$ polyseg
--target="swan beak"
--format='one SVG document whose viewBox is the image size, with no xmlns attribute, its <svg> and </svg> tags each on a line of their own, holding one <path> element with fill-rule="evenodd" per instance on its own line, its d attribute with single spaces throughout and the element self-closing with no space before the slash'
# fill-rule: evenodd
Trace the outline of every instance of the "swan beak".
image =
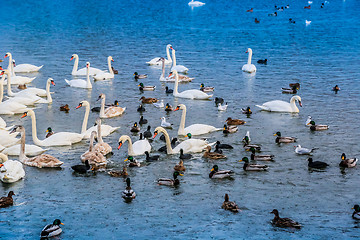
<svg viewBox="0 0 360 240">
<path fill-rule="evenodd" d="M 302 104 L 300 100 L 299 102 L 299 106 L 302 107 Z"/>
<path fill-rule="evenodd" d="M 82 106 L 81 102 L 76 108 L 77 109 L 81 107 L 82 107 Z"/>
<path fill-rule="evenodd" d="M 125 162 L 129 160 L 129 159 L 128 158 L 123 161 Z"/>
<path fill-rule="evenodd" d="M 51 83 L 54 87 L 55 86 L 55 82 L 52 80 L 51 79 Z"/>
<path fill-rule="evenodd" d="M 118 147 L 118 151 L 121 147 L 122 145 L 122 142 L 120 142 Z"/>
<path fill-rule="evenodd" d="M 248 51 L 244 52 L 247 53 L 248 53 Z"/>
<path fill-rule="evenodd" d="M 115 60 L 111 59 L 112 62 L 115 62 L 113 61 Z"/>
<path fill-rule="evenodd" d="M 8 53 L 7 55 L 6 53 L 4 58 L 7 58 L 8 57 Z"/>
<path fill-rule="evenodd" d="M 177 107 L 177 108 L 172 111 L 178 111 L 179 109 L 179 107 Z"/>
<path fill-rule="evenodd" d="M 3 164 L 0 164 L 0 168 L 4 166 Z"/>
<path fill-rule="evenodd" d="M 0 74 L 0 76 L 4 74 L 6 72 L 2 71 Z"/>
<path fill-rule="evenodd" d="M 0 70 L 3 70 L 2 66 L 0 66 Z"/>
<path fill-rule="evenodd" d="M 74 57 L 72 56 L 70 59 L 70 61 L 73 60 Z"/>
<path fill-rule="evenodd" d="M 172 75 L 172 73 L 170 73 L 168 77 L 171 77 Z"/>
<path fill-rule="evenodd" d="M 21 118 L 23 118 L 27 116 L 27 115 L 26 111 L 22 116 Z"/>
<path fill-rule="evenodd" d="M 158 133 L 156 131 L 153 136 L 153 140 L 157 135 Z"/>
<path fill-rule="evenodd" d="M 64 223 L 59 223 L 62 225 L 64 225 Z"/>
</svg>

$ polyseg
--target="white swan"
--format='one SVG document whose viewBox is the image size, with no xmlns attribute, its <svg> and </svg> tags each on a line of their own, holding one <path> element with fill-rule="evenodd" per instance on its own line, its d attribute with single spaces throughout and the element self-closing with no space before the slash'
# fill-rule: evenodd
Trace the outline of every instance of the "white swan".
<svg viewBox="0 0 360 240">
<path fill-rule="evenodd" d="M 191 0 L 188 4 L 188 5 L 193 7 L 197 7 L 205 5 L 205 3 L 198 1 Z"/>
<path fill-rule="evenodd" d="M 77 107 L 75 108 L 77 109 L 83 106 L 85 106 L 85 113 L 82 125 L 81 133 L 84 134 L 84 139 L 89 139 L 91 135 L 92 130 L 93 131 L 97 132 L 97 126 L 93 126 L 88 129 L 87 128 L 88 119 L 90 111 L 90 103 L 87 101 L 81 101 Z M 101 127 L 101 136 L 104 137 L 109 135 L 121 127 L 113 127 L 109 125 L 106 125 L 102 124 Z"/>
<path fill-rule="evenodd" d="M 59 132 L 54 134 L 49 137 L 44 139 L 45 140 L 39 140 L 37 136 L 36 118 L 35 113 L 33 110 L 27 110 L 22 117 L 30 116 L 32 121 L 32 135 L 33 141 L 36 145 L 41 146 L 68 146 L 81 141 L 82 140 L 84 135 L 82 134 L 75 133 L 71 132 Z"/>
<path fill-rule="evenodd" d="M 176 70 L 172 72 L 175 74 L 175 82 L 173 96 L 181 98 L 192 99 L 201 100 L 205 100 L 210 98 L 214 95 L 209 95 L 197 89 L 193 89 L 184 91 L 180 93 L 178 91 L 178 82 L 179 82 L 178 78 L 178 74 Z"/>
<path fill-rule="evenodd" d="M 172 50 L 172 58 L 173 64 L 171 70 L 171 72 L 178 71 L 176 72 L 183 73 L 187 73 L 189 69 L 182 65 L 176 65 L 176 62 L 175 49 L 172 47 L 169 48 Z"/>
<path fill-rule="evenodd" d="M 98 100 L 101 99 L 101 103 L 100 114 L 99 113 L 100 118 L 109 118 L 119 116 L 123 114 L 123 113 L 126 109 L 126 107 L 124 108 L 116 106 L 112 106 L 108 107 L 105 109 L 105 102 L 106 98 L 105 94 L 100 94 Z"/>
<path fill-rule="evenodd" d="M 294 96 L 290 99 L 290 103 L 288 102 L 283 101 L 279 100 L 270 101 L 262 104 L 261 106 L 259 105 L 255 105 L 258 107 L 262 109 L 263 110 L 273 112 L 283 112 L 298 113 L 299 111 L 295 103 L 295 101 L 298 101 L 301 108 L 302 106 L 301 99 L 298 95 Z"/>
<path fill-rule="evenodd" d="M 167 77 L 165 77 L 165 60 L 164 58 L 160 58 L 160 60 L 158 60 L 162 62 L 162 73 L 159 79 L 160 81 L 165 82 L 175 82 L 175 74 L 174 76 L 171 72 L 170 75 Z M 191 78 L 187 76 L 179 74 L 179 82 L 190 82 L 196 78 Z"/>
<path fill-rule="evenodd" d="M 43 154 L 30 158 L 28 158 L 25 154 L 25 146 L 26 148 L 25 142 L 25 138 L 21 138 L 21 145 L 19 159 L 22 163 L 27 165 L 30 166 L 41 168 L 46 167 L 60 167 L 63 163 L 56 158 L 52 156 L 47 154 Z M 12 131 L 13 132 L 24 132 L 25 135 L 25 130 L 23 126 L 20 125 L 15 127 Z"/>
<path fill-rule="evenodd" d="M 167 64 L 171 64 L 172 62 L 172 60 L 170 56 L 169 49 L 172 47 L 171 44 L 169 44 L 166 46 L 166 50 L 167 58 L 164 63 Z M 149 65 L 160 65 L 160 61 L 159 61 L 161 57 L 157 57 L 155 58 L 154 58 L 148 62 L 145 62 Z"/>
<path fill-rule="evenodd" d="M 123 144 L 127 141 L 129 142 L 128 145 L 128 155 L 131 156 L 143 155 L 146 151 L 150 152 L 151 150 L 151 146 L 147 139 L 139 140 L 133 143 L 132 144 L 131 138 L 127 135 L 122 135 L 119 139 L 119 143 L 118 150 L 120 149 Z"/>
<path fill-rule="evenodd" d="M 174 124 L 172 124 L 168 122 L 167 122 L 165 117 L 162 117 L 161 120 L 161 125 L 160 126 L 164 128 L 168 128 L 172 129 L 172 125 Z"/>
<path fill-rule="evenodd" d="M 248 54 L 248 60 L 247 64 L 243 65 L 242 70 L 242 71 L 250 73 L 256 72 L 256 68 L 254 64 L 251 64 L 252 54 L 252 50 L 253 49 L 249 48 L 247 48 L 249 49 L 245 52 L 250 54 Z"/>
<path fill-rule="evenodd" d="M 104 155 L 99 152 L 96 152 L 93 147 L 93 143 L 94 139 L 97 134 L 94 130 L 91 134 L 89 147 L 88 151 L 87 151 L 83 154 L 80 156 L 82 162 L 85 163 L 86 160 L 88 160 L 90 165 L 94 165 L 97 167 L 102 166 L 106 166 L 107 162 L 106 157 L 105 159 Z"/>
<path fill-rule="evenodd" d="M 186 110 L 186 106 L 183 104 L 179 104 L 175 110 L 173 111 L 182 110 L 182 113 L 180 125 L 178 131 L 178 135 L 183 136 L 188 135 L 186 134 L 191 133 L 191 135 L 199 135 L 206 134 L 211 132 L 223 130 L 222 128 L 215 128 L 214 126 L 203 124 L 193 124 L 185 128 Z"/>
<path fill-rule="evenodd" d="M 79 79 L 73 80 L 68 81 L 70 80 L 65 79 L 66 83 L 72 87 L 83 88 L 92 89 L 92 85 L 90 81 L 89 72 L 90 64 L 88 61 L 86 64 L 87 75 L 86 73 L 86 81 L 84 80 Z"/>
<path fill-rule="evenodd" d="M 101 80 L 112 79 L 114 78 L 114 74 L 113 70 L 111 66 L 111 62 L 114 62 L 113 58 L 111 57 L 113 56 L 109 56 L 107 59 L 108 62 L 108 66 L 109 72 L 102 72 L 95 75 L 92 77 L 96 80 Z"/>
<path fill-rule="evenodd" d="M 42 149 L 42 148 L 35 145 L 26 144 L 25 147 L 25 154 L 29 156 L 35 156 L 43 153 L 48 150 L 46 149 Z M 12 156 L 19 156 L 21 151 L 21 144 L 17 144 L 3 150 L 2 153 Z M 25 128 L 22 126 L 15 126 L 15 128 L 9 133 L 11 134 L 15 133 L 14 129 L 16 128 L 20 129 L 16 132 L 19 133 L 19 131 L 21 135 L 21 139 L 20 141 L 25 143 Z"/>
<path fill-rule="evenodd" d="M 97 129 L 97 136 L 98 142 L 94 147 L 94 151 L 97 152 L 98 152 L 105 156 L 106 155 L 112 152 L 112 148 L 109 144 L 104 142 L 101 135 L 101 127 L 102 129 L 101 120 L 102 119 L 98 118 L 96 119 Z"/>
<path fill-rule="evenodd" d="M 20 91 L 16 93 L 14 93 L 15 96 L 22 93 L 23 94 L 29 94 L 36 95 L 42 97 L 46 97 L 48 96 L 47 91 L 48 86 L 50 87 L 51 84 L 55 86 L 55 82 L 54 82 L 53 78 L 48 78 L 47 82 L 46 83 L 46 88 L 44 89 L 32 87 L 30 87 L 26 89 Z"/>
<path fill-rule="evenodd" d="M 86 76 L 87 74 L 87 68 L 83 68 L 78 70 L 78 68 L 79 58 L 77 54 L 73 54 L 70 60 L 73 60 L 75 57 L 74 67 L 73 65 L 72 75 L 77 76 Z M 89 68 L 89 75 L 93 75 L 98 74 L 104 71 L 101 70 L 96 68 L 90 67 Z"/>
<path fill-rule="evenodd" d="M 19 139 L 15 137 L 19 134 L 17 133 L 13 134 L 9 134 L 9 131 L 0 131 L 0 145 L 7 148 L 17 144 L 20 142 L 20 139 Z"/>
<path fill-rule="evenodd" d="M 175 154 L 180 152 L 180 148 L 181 150 L 182 148 L 184 153 L 191 152 L 201 152 L 208 146 L 210 146 L 215 144 L 215 142 L 210 144 L 206 141 L 199 139 L 195 139 L 191 138 L 184 141 L 179 144 L 173 149 L 172 149 L 171 145 L 171 141 L 169 136 L 167 132 L 164 128 L 160 127 L 157 127 L 154 132 L 154 139 L 159 133 L 159 132 L 163 133 L 165 137 L 166 142 L 167 154 Z"/>
<path fill-rule="evenodd" d="M 7 54 L 6 52 L 5 58 L 8 57 L 9 57 L 9 64 L 7 70 L 11 73 L 13 78 L 12 79 L 12 84 L 15 85 L 21 85 L 30 83 L 37 77 L 29 78 L 30 77 L 17 76 L 15 75 L 13 63 L 12 58 L 12 56 L 10 52 L 8 52 Z M 7 83 L 6 81 L 5 83 Z"/>
<path fill-rule="evenodd" d="M 9 160 L 8 161 L 8 157 L 4 154 L 0 153 L 1 164 L 0 165 L 0 180 L 5 183 L 11 183 L 16 182 L 25 177 L 25 170 L 24 172 L 23 166 L 19 161 Z"/>
<path fill-rule="evenodd" d="M 38 72 L 43 66 L 44 65 L 38 66 L 40 67 L 30 64 L 21 64 L 17 65 L 16 66 L 15 61 L 13 58 L 14 68 L 14 72 L 17 73 L 23 73 Z"/>
</svg>

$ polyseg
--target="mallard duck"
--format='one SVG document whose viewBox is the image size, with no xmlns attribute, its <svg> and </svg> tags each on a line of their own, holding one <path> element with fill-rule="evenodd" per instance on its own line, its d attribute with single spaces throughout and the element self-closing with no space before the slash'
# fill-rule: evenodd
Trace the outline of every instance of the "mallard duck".
<svg viewBox="0 0 360 240">
<path fill-rule="evenodd" d="M 223 170 L 219 171 L 218 165 L 214 165 L 209 175 L 209 178 L 226 178 L 230 177 L 235 173 L 231 170 Z"/>
<path fill-rule="evenodd" d="M 75 165 L 70 167 L 76 172 L 79 173 L 84 174 L 88 172 L 89 169 L 90 171 L 90 165 L 88 160 L 86 160 L 85 163 L 85 165 Z"/>
<path fill-rule="evenodd" d="M 169 112 L 173 111 L 173 108 L 168 102 L 165 107 L 165 111 Z"/>
<path fill-rule="evenodd" d="M 292 220 L 288 218 L 281 218 L 279 217 L 279 213 L 277 209 L 274 209 L 271 213 L 275 215 L 274 219 L 272 220 L 272 224 L 278 227 L 285 227 L 300 228 L 302 227 L 299 223 Z"/>
<path fill-rule="evenodd" d="M 226 158 L 226 156 L 222 154 L 214 152 L 210 152 L 211 150 L 211 146 L 207 146 L 205 151 L 203 155 L 204 158 L 217 159 L 222 159 Z"/>
<path fill-rule="evenodd" d="M 60 111 L 66 111 L 64 112 L 68 113 L 70 109 L 68 105 L 69 104 L 64 104 L 66 105 L 60 106 Z"/>
<path fill-rule="evenodd" d="M 325 168 L 330 165 L 327 164 L 327 163 L 319 161 L 313 161 L 313 159 L 312 158 L 308 158 L 308 167 L 312 168 L 321 169 Z"/>
<path fill-rule="evenodd" d="M 276 143 L 291 143 L 296 142 L 296 138 L 294 137 L 283 137 L 281 136 L 281 132 L 277 132 L 273 135 L 276 136 L 277 136 L 275 140 Z"/>
<path fill-rule="evenodd" d="M 129 157 L 123 161 L 126 161 L 124 162 L 129 161 L 128 167 L 140 167 L 140 163 L 131 156 L 127 156 Z"/>
<path fill-rule="evenodd" d="M 216 106 L 218 106 L 219 103 L 222 104 L 224 103 L 224 99 L 222 98 L 215 97 L 214 101 Z"/>
<path fill-rule="evenodd" d="M 167 94 L 173 93 L 173 89 L 169 89 L 167 85 L 165 88 L 166 89 L 165 92 Z"/>
<path fill-rule="evenodd" d="M 246 171 L 266 171 L 269 167 L 266 165 L 253 164 L 249 164 L 249 161 L 247 157 L 243 157 L 239 162 L 245 161 L 244 162 L 243 169 Z"/>
<path fill-rule="evenodd" d="M 137 109 L 138 112 L 142 112 L 146 111 L 144 107 L 142 107 L 144 106 L 140 104 L 138 108 Z"/>
<path fill-rule="evenodd" d="M 143 116 L 141 116 L 139 122 L 140 125 L 145 124 L 149 123 L 148 122 L 148 121 L 146 118 L 145 120 Z"/>
<path fill-rule="evenodd" d="M 0 200 L 0 208 L 3 208 L 8 207 L 13 205 L 13 200 L 12 196 L 15 195 L 13 191 L 11 191 L 9 192 L 7 197 L 1 197 Z"/>
<path fill-rule="evenodd" d="M 222 205 L 222 209 L 228 210 L 235 213 L 239 211 L 239 208 L 235 202 L 233 202 L 229 201 L 229 197 L 228 194 L 225 194 L 225 199 Z"/>
<path fill-rule="evenodd" d="M 247 109 L 242 108 L 242 113 L 245 114 L 249 115 L 253 113 L 252 112 L 250 108 L 250 107 L 245 108 Z"/>
<path fill-rule="evenodd" d="M 200 88 L 201 91 L 206 92 L 213 92 L 214 91 L 214 87 L 205 87 L 203 83 L 201 83 Z"/>
<path fill-rule="evenodd" d="M 300 155 L 311 155 L 311 154 L 316 148 L 309 149 L 301 147 L 301 145 L 294 146 L 295 148 L 295 153 L 299 154 Z"/>
<path fill-rule="evenodd" d="M 109 171 L 108 174 L 113 177 L 126 177 L 128 176 L 127 167 L 126 169 L 125 165 L 121 171 Z"/>
<path fill-rule="evenodd" d="M 220 141 L 217 141 L 216 144 L 217 147 L 218 145 L 218 148 L 223 149 L 233 149 L 233 147 L 231 145 L 227 144 L 221 144 Z"/>
<path fill-rule="evenodd" d="M 59 219 L 55 219 L 53 223 L 54 224 L 49 224 L 44 227 L 40 235 L 41 239 L 46 238 L 46 239 L 52 237 L 60 235 L 62 233 L 62 229 L 61 229 L 60 225 L 64 225 Z"/>
<path fill-rule="evenodd" d="M 190 154 L 184 154 L 183 149 L 180 149 L 180 154 L 179 158 L 185 160 L 186 159 L 187 160 L 192 158 L 192 155 Z"/>
<path fill-rule="evenodd" d="M 118 74 L 118 70 L 114 69 L 114 67 L 112 65 L 111 68 L 114 74 Z"/>
<path fill-rule="evenodd" d="M 26 84 L 20 84 L 19 86 L 18 84 L 18 89 L 23 89 L 21 90 L 26 89 L 27 89 L 27 88 Z"/>
<path fill-rule="evenodd" d="M 154 91 L 156 87 L 157 86 L 145 86 L 143 85 L 145 84 L 141 83 L 137 86 L 139 86 L 139 90 L 142 91 Z"/>
<path fill-rule="evenodd" d="M 337 95 L 337 93 L 340 89 L 338 85 L 335 85 L 335 87 L 333 87 L 332 91 L 334 91 Z"/>
<path fill-rule="evenodd" d="M 139 74 L 136 72 L 133 74 L 135 79 L 142 79 L 147 78 L 147 74 Z"/>
<path fill-rule="evenodd" d="M 296 94 L 297 92 L 297 88 L 298 87 L 294 86 L 293 87 L 289 89 L 290 88 L 282 88 L 282 93 L 289 94 Z"/>
<path fill-rule="evenodd" d="M 148 151 L 145 151 L 146 159 L 146 161 L 150 162 L 159 160 L 159 157 L 161 156 L 157 155 L 150 156 Z"/>
<path fill-rule="evenodd" d="M 234 126 L 235 125 L 231 125 L 229 126 L 225 124 L 223 129 L 223 133 L 227 134 L 230 133 L 234 133 L 238 131 L 238 127 Z"/>
<path fill-rule="evenodd" d="M 250 150 L 252 152 L 251 156 L 251 160 L 266 161 L 272 161 L 274 157 L 274 155 L 255 155 L 255 148 L 251 147 Z"/>
<path fill-rule="evenodd" d="M 130 185 L 131 182 L 129 177 L 128 179 L 127 177 L 126 181 L 127 185 L 126 189 L 122 192 L 122 198 L 126 199 L 124 200 L 126 201 L 130 201 L 134 199 L 135 199 L 136 195 L 136 194 L 132 189 Z"/>
<path fill-rule="evenodd" d="M 320 131 L 329 129 L 329 126 L 327 125 L 317 125 L 316 126 L 315 121 L 309 121 L 311 122 L 307 125 L 310 125 L 310 130 L 315 131 Z"/>
<path fill-rule="evenodd" d="M 261 60 L 263 59 L 261 59 L 256 62 L 259 64 L 267 64 L 267 59 Z M 256 21 L 255 20 L 255 22 L 256 22 Z"/>
<path fill-rule="evenodd" d="M 289 83 L 289 87 L 291 88 L 295 86 L 296 86 L 297 89 L 300 89 L 300 83 Z"/>
<path fill-rule="evenodd" d="M 340 165 L 339 163 L 340 168 L 341 167 L 346 167 L 348 168 L 355 167 L 358 160 L 357 158 L 353 158 L 347 159 L 345 153 L 342 153 Z"/>
<path fill-rule="evenodd" d="M 352 209 L 354 209 L 354 211 L 352 215 L 352 218 L 358 220 L 360 220 L 360 206 L 356 204 Z"/>
<path fill-rule="evenodd" d="M 140 131 L 140 127 L 138 125 L 136 121 L 132 127 L 131 127 L 130 131 L 133 132 L 139 132 Z"/>
<path fill-rule="evenodd" d="M 177 143 L 178 138 L 177 140 L 177 138 L 173 138 L 171 141 L 171 148 L 175 148 Z M 167 148 L 166 145 L 158 149 L 159 152 L 167 152 Z M 162 136 L 164 136 L 163 134 Z M 181 150 L 180 151 L 181 153 Z"/>
<path fill-rule="evenodd" d="M 53 132 L 51 127 L 48 127 L 46 131 L 47 133 L 45 137 L 47 138 L 54 134 L 54 132 Z"/>
<path fill-rule="evenodd" d="M 182 172 L 186 171 L 186 169 L 183 164 L 183 160 L 181 158 L 179 162 L 179 163 L 174 166 L 174 170 L 177 171 Z"/>
<path fill-rule="evenodd" d="M 176 186 L 180 184 L 180 182 L 178 178 L 177 178 L 179 175 L 182 176 L 184 175 L 182 174 L 177 171 L 176 170 L 173 174 L 173 179 L 165 178 L 161 178 L 157 180 L 157 182 L 159 185 Z"/>
<path fill-rule="evenodd" d="M 238 119 L 233 119 L 230 117 L 229 116 L 225 122 L 229 125 L 242 125 L 246 123 L 245 121 Z"/>
<path fill-rule="evenodd" d="M 144 105 L 144 103 L 149 104 L 155 103 L 159 100 L 158 99 L 154 98 L 146 98 L 143 96 L 138 100 L 141 100 Z"/>
<path fill-rule="evenodd" d="M 221 105 L 219 102 L 218 106 L 218 110 L 221 111 L 226 111 L 226 110 L 228 106 L 227 102 L 226 101 L 225 105 Z"/>
</svg>

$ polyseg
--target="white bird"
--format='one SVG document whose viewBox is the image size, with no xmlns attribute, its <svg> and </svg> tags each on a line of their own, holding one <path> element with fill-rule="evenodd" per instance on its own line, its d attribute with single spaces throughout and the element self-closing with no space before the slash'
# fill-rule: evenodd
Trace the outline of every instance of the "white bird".
<svg viewBox="0 0 360 240">
<path fill-rule="evenodd" d="M 31 83 L 36 77 L 31 78 L 22 76 L 16 76 L 14 70 L 13 62 L 12 60 L 12 56 L 10 52 L 8 52 L 7 54 L 6 52 L 5 58 L 8 57 L 9 57 L 9 64 L 7 70 L 9 70 L 10 73 L 11 71 L 12 79 L 12 83 L 13 85 L 26 84 Z M 5 83 L 7 83 L 6 81 Z"/>
<path fill-rule="evenodd" d="M 256 72 L 256 68 L 254 64 L 251 64 L 252 54 L 252 50 L 253 49 L 249 48 L 247 48 L 249 49 L 245 52 L 250 54 L 248 54 L 248 60 L 247 64 L 243 65 L 242 70 L 243 71 L 249 73 L 251 73 Z"/>
<path fill-rule="evenodd" d="M 179 76 L 177 71 L 176 70 L 172 72 L 175 74 L 175 80 L 173 96 L 175 97 L 182 98 L 201 100 L 206 100 L 212 97 L 214 95 L 209 95 L 197 89 L 193 89 L 187 90 L 184 91 L 179 93 L 178 90 Z"/>
<path fill-rule="evenodd" d="M 309 115 L 306 121 L 305 125 L 308 127 L 310 127 L 310 122 L 312 121 L 312 117 Z"/>
<path fill-rule="evenodd" d="M 310 25 L 311 21 L 305 20 L 306 26 Z"/>
<path fill-rule="evenodd" d="M 94 80 L 100 80 L 113 79 L 114 77 L 114 72 L 111 66 L 111 62 L 114 62 L 113 58 L 111 57 L 113 56 L 109 56 L 107 59 L 108 62 L 108 66 L 109 72 L 105 72 L 97 73 L 97 74 L 93 76 Z"/>
<path fill-rule="evenodd" d="M 164 100 L 162 100 L 159 102 L 153 103 L 154 106 L 158 108 L 163 108 L 164 106 Z"/>
<path fill-rule="evenodd" d="M 30 64 L 21 64 L 17 65 L 15 64 L 15 60 L 13 59 L 14 68 L 14 72 L 17 73 L 22 73 L 37 72 L 44 66 L 42 65 L 38 67 L 34 65 Z"/>
<path fill-rule="evenodd" d="M 161 120 L 161 127 L 166 128 L 172 128 L 172 125 L 174 124 L 172 124 L 168 122 L 167 122 L 165 117 L 162 117 Z"/>
<path fill-rule="evenodd" d="M 313 2 L 314 1 L 308 1 L 308 3 L 310 6 Z"/>
<path fill-rule="evenodd" d="M 295 148 L 295 153 L 299 154 L 300 155 L 310 155 L 315 148 L 311 149 L 301 147 L 301 145 L 297 145 L 299 146 L 293 146 L 297 148 Z"/>
<path fill-rule="evenodd" d="M 197 7 L 205 5 L 205 3 L 198 1 L 191 0 L 188 4 L 188 5 L 193 7 Z"/>
<path fill-rule="evenodd" d="M 169 49 L 172 47 L 171 44 L 168 44 L 166 47 L 166 49 L 167 59 L 164 59 L 164 64 L 172 64 L 172 58 L 171 60 Z M 158 57 L 154 58 L 148 62 L 145 62 L 149 65 L 160 65 L 161 63 L 160 58 L 161 60 L 161 57 Z"/>
<path fill-rule="evenodd" d="M 72 75 L 77 76 L 86 76 L 87 74 L 87 68 L 83 68 L 78 70 L 78 68 L 79 58 L 77 54 L 73 54 L 70 60 L 70 61 L 74 59 L 75 57 L 74 67 L 73 65 Z M 98 74 L 104 72 L 101 70 L 96 68 L 90 67 L 89 68 L 89 75 L 93 75 Z"/>
<path fill-rule="evenodd" d="M 5 183 L 12 183 L 20 180 L 25 177 L 25 172 L 22 163 L 18 161 L 12 160 L 8 160 L 8 158 L 5 154 L 1 153 L 0 154 L 0 163 L 1 161 L 0 168 L 0 181 L 4 182 Z"/>
<path fill-rule="evenodd" d="M 90 81 L 89 74 L 90 68 L 90 64 L 88 61 L 86 64 L 87 73 L 86 76 L 87 76 L 86 80 L 79 79 L 71 80 L 70 81 L 66 79 L 65 80 L 68 85 L 70 85 L 70 87 L 83 88 L 92 89 L 92 85 Z"/>
<path fill-rule="evenodd" d="M 255 105 L 258 107 L 262 109 L 263 110 L 271 112 L 283 112 L 298 113 L 299 111 L 295 103 L 297 100 L 301 108 L 302 106 L 301 99 L 302 98 L 296 95 L 297 96 L 293 96 L 290 100 L 290 102 L 287 102 L 279 100 L 275 100 L 263 103 L 262 105 Z"/>
<path fill-rule="evenodd" d="M 182 65 L 178 65 L 176 64 L 176 60 L 175 49 L 172 47 L 169 48 L 172 50 L 172 57 L 173 65 L 171 69 L 171 72 L 174 72 L 175 70 L 179 73 L 187 73 L 189 69 L 186 67 Z"/>
<path fill-rule="evenodd" d="M 226 102 L 225 105 L 221 105 L 221 103 L 218 103 L 218 110 L 221 111 L 226 111 L 226 110 L 228 106 Z"/>
</svg>

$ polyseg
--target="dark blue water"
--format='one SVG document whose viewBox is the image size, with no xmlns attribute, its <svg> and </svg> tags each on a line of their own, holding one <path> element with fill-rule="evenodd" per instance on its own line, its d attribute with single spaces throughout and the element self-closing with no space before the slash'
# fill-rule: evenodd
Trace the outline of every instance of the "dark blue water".
<svg viewBox="0 0 360 240">
<path fill-rule="evenodd" d="M 66 131 L 80 132 L 84 109 L 74 110 L 81 100 L 87 100 L 94 106 L 99 93 L 106 93 L 108 103 L 116 99 L 127 108 L 125 116 L 105 120 L 106 125 L 121 126 L 119 131 L 103 139 L 116 149 L 118 137 L 124 134 L 131 135 L 129 129 L 140 116 L 136 111 L 141 96 L 160 98 L 174 106 L 182 102 L 188 109 L 186 124 L 203 123 L 221 127 L 227 117 L 246 119 L 247 123 L 234 134 L 225 137 L 221 132 L 204 135 L 211 141 L 219 140 L 234 145 L 235 149 L 226 152 L 227 160 L 209 161 L 196 154 L 194 159 L 184 162 L 187 169 L 178 189 L 159 186 L 154 182 L 160 177 L 171 177 L 173 167 L 178 161 L 178 156 L 161 155 L 161 160 L 129 171 L 137 198 L 130 204 L 124 203 L 120 196 L 126 185 L 122 178 L 113 178 L 102 172 L 86 177 L 73 174 L 70 166 L 80 163 L 80 155 L 87 150 L 88 145 L 86 141 L 71 147 L 51 148 L 48 152 L 64 162 L 63 168 L 59 170 L 25 167 L 26 178 L 14 184 L 0 184 L 1 196 L 13 189 L 16 206 L 0 210 L 0 239 L 37 239 L 43 226 L 59 217 L 65 224 L 60 239 L 249 239 L 358 239 L 360 223 L 351 220 L 352 206 L 360 202 L 357 187 L 359 180 L 358 167 L 341 171 L 338 166 L 342 151 L 350 157 L 359 155 L 360 148 L 358 144 L 359 104 L 359 17 L 360 2 L 355 0 L 331 1 L 321 10 L 321 1 L 313 0 L 312 9 L 303 9 L 307 1 L 277 1 L 278 6 L 290 4 L 290 8 L 275 17 L 267 17 L 274 9 L 274 1 L 208 1 L 204 7 L 191 9 L 185 1 L 1 1 L 0 55 L 11 52 L 17 64 L 28 63 L 44 66 L 32 85 L 43 88 L 48 77 L 55 78 L 56 84 L 53 104 L 36 106 L 38 133 L 41 139 L 50 125 L 55 132 Z M 219 113 L 212 102 L 177 99 L 164 93 L 165 84 L 159 82 L 161 68 L 148 66 L 144 63 L 157 56 L 165 56 L 165 47 L 169 42 L 177 51 L 177 63 L 189 67 L 189 76 L 197 78 L 191 83 L 179 85 L 180 91 L 199 87 L 201 83 L 215 87 L 215 96 L 222 97 L 229 103 L 228 111 Z M 120 71 L 114 80 L 94 83 L 91 91 L 66 87 L 64 79 L 71 79 L 72 64 L 69 60 L 73 53 L 79 54 L 81 69 L 88 60 L 92 67 L 107 69 L 106 59 L 110 54 L 115 60 L 113 66 Z M 276 99 L 288 101 L 291 96 L 282 94 L 280 89 L 291 82 L 300 82 L 303 105 L 299 114 L 271 114 L 258 111 L 254 105 Z M 264 152 L 276 155 L 275 162 L 267 163 L 270 167 L 268 172 L 244 172 L 238 160 L 250 154 L 243 150 L 241 141 L 246 131 L 250 131 L 253 143 L 261 144 Z M 294 155 L 294 144 L 277 146 L 272 135 L 279 130 L 285 136 L 295 136 L 303 147 L 319 147 L 312 158 L 331 164 L 325 172 L 308 172 L 306 157 Z M 166 115 L 175 128 L 169 132 L 170 136 L 176 136 L 181 112 L 168 113 L 148 105 L 145 115 L 154 130 L 160 123 L 160 118 Z M 280 216 L 289 217 L 303 224 L 303 229 L 299 231 L 276 229 L 270 223 L 274 207 L 279 210 Z M 222 169 L 231 169 L 236 172 L 233 180 L 214 180 L 207 177 L 215 162 Z M 135 71 L 148 74 L 145 85 L 157 85 L 156 91 L 140 93 L 132 76 Z M 15 116 L 2 116 L 9 124 L 23 124 L 27 131 L 27 143 L 32 143 L 30 119 Z M 109 168 L 121 169 L 126 157 L 127 143 L 110 158 Z M 241 212 L 235 215 L 220 208 L 225 192 L 241 207 Z M 309 114 L 320 124 L 330 124 L 330 130 L 310 133 L 304 124 Z M 255 75 L 244 74 L 240 69 L 248 61 L 245 52 L 249 46 L 253 51 L 253 62 L 258 69 Z M 241 114 L 241 107 L 251 107 L 255 113 L 249 118 Z M 67 103 L 72 108 L 68 114 L 58 111 L 59 106 Z M 256 60 L 266 58 L 270 62 L 266 65 L 257 65 Z M 336 83 L 342 90 L 336 96 L 331 90 Z M 154 151 L 164 144 L 157 139 L 152 145 Z M 89 127 L 98 115 L 90 114 Z M 260 24 L 254 24 L 254 17 L 260 19 Z M 7 59 L 3 59 L 2 67 L 7 67 Z M 289 18 L 295 19 L 295 24 L 288 23 Z M 245 12 L 253 6 L 254 13 Z M 304 20 L 312 20 L 308 27 Z M 133 142 L 139 136 L 132 136 Z"/>
</svg>

